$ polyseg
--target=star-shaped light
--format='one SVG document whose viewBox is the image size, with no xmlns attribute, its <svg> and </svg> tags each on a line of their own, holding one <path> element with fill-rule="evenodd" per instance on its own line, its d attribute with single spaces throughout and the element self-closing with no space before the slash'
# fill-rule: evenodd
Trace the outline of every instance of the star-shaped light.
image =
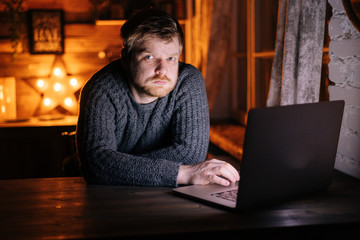
<svg viewBox="0 0 360 240">
<path fill-rule="evenodd" d="M 78 114 L 77 113 L 78 107 L 77 99 L 75 97 L 74 93 L 78 91 L 81 87 L 83 83 L 82 81 L 74 77 L 68 76 L 64 62 L 61 57 L 57 55 L 52 68 L 51 73 L 49 78 L 39 78 L 36 82 L 36 86 L 43 95 L 41 102 L 40 113 L 45 114 L 49 112 L 60 105 L 62 107 L 74 115 Z"/>
</svg>

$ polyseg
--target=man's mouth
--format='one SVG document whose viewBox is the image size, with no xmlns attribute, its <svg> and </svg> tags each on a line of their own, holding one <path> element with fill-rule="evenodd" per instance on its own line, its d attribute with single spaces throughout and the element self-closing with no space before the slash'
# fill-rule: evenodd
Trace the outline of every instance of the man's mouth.
<svg viewBox="0 0 360 240">
<path fill-rule="evenodd" d="M 153 77 L 151 81 L 152 82 L 155 84 L 160 85 L 165 85 L 169 83 L 171 81 L 166 77 L 168 76 L 162 76 L 160 77 Z"/>
<path fill-rule="evenodd" d="M 155 80 L 152 82 L 158 85 L 165 85 L 169 82 L 166 80 Z"/>
</svg>

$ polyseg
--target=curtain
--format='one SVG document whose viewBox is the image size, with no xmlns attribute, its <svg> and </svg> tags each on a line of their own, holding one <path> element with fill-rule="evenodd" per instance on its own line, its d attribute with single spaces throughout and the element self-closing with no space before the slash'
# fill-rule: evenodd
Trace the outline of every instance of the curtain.
<svg viewBox="0 0 360 240">
<path fill-rule="evenodd" d="M 280 0 L 277 32 L 275 48 L 275 53 L 270 82 L 270 88 L 267 101 L 267 106 L 286 105 L 315 102 L 319 101 L 319 97 L 321 77 L 322 58 L 325 26 L 326 0 Z"/>
<path fill-rule="evenodd" d="M 205 80 L 206 87 L 209 106 L 210 111 L 211 111 L 215 103 L 224 73 L 226 68 L 227 58 L 231 33 L 230 32 L 230 26 L 231 0 L 195 0 L 195 14 L 192 23 L 192 40 L 191 63 L 201 71 Z"/>
<path fill-rule="evenodd" d="M 214 0 L 212 17 L 210 33 L 206 67 L 205 71 L 205 81 L 210 111 L 212 110 L 216 101 L 222 80 L 224 79 L 225 70 L 227 66 L 230 40 L 231 35 L 230 31 L 231 11 L 231 0 Z"/>
</svg>

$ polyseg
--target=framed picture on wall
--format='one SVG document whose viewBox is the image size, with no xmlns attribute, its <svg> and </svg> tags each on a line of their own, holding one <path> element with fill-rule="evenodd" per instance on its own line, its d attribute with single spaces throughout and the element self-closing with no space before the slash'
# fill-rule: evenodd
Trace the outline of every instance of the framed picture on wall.
<svg viewBox="0 0 360 240">
<path fill-rule="evenodd" d="M 62 10 L 46 10 L 41 9 L 37 10 L 29 10 L 28 14 L 29 20 L 29 36 L 30 52 L 33 54 L 60 54 L 64 53 L 64 14 Z"/>
</svg>

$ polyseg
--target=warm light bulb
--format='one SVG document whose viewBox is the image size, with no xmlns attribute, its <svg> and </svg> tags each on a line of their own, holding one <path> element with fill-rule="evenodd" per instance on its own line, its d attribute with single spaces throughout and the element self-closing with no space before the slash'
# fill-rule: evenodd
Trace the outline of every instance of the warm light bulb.
<svg viewBox="0 0 360 240">
<path fill-rule="evenodd" d="M 55 83 L 53 87 L 54 91 L 58 92 L 62 90 L 62 85 L 59 83 Z"/>
<path fill-rule="evenodd" d="M 70 85 L 74 87 L 76 87 L 78 83 L 77 79 L 75 78 L 71 78 L 70 81 Z"/>
<path fill-rule="evenodd" d="M 0 85 L 0 100 L 3 100 L 4 98 L 3 87 L 4 86 Z"/>
<path fill-rule="evenodd" d="M 4 105 L 2 105 L 1 108 L 1 112 L 4 113 L 6 112 L 6 109 Z"/>
<path fill-rule="evenodd" d="M 45 81 L 43 79 L 39 79 L 36 84 L 40 89 L 45 88 Z"/>
<path fill-rule="evenodd" d="M 104 59 L 106 57 L 106 53 L 104 51 L 100 51 L 99 53 L 98 51 L 98 58 L 100 59 Z"/>
<path fill-rule="evenodd" d="M 71 106 L 73 101 L 72 100 L 70 97 L 66 97 L 68 98 L 65 98 L 64 102 L 66 106 Z"/>
<path fill-rule="evenodd" d="M 58 67 L 57 67 L 53 69 L 53 74 L 58 77 L 61 76 L 62 72 L 60 68 Z"/>
<path fill-rule="evenodd" d="M 51 104 L 51 99 L 49 98 L 45 98 L 44 101 L 44 105 L 46 106 L 50 106 Z"/>
</svg>

